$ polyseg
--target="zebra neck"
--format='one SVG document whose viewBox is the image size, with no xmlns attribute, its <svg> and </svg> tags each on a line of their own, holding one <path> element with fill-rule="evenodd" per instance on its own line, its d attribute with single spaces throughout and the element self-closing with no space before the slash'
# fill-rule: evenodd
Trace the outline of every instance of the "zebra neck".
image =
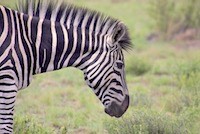
<svg viewBox="0 0 200 134">
<path fill-rule="evenodd" d="M 36 65 L 35 74 L 56 70 L 66 67 L 74 67 L 78 68 L 82 70 L 88 65 L 88 61 L 91 57 L 94 52 L 98 50 L 99 50 L 100 45 L 97 45 L 97 40 L 99 40 L 101 36 L 97 35 L 95 37 L 95 33 L 91 32 L 88 30 L 83 29 L 79 27 L 71 26 L 67 28 L 67 26 L 59 23 L 53 22 L 49 20 L 41 20 L 34 17 L 32 19 L 31 17 L 27 19 L 27 24 L 29 24 L 28 29 L 30 40 L 35 47 L 36 49 Z M 30 20 L 32 20 L 30 25 L 29 22 Z M 96 39 L 96 44 L 95 42 Z"/>
</svg>

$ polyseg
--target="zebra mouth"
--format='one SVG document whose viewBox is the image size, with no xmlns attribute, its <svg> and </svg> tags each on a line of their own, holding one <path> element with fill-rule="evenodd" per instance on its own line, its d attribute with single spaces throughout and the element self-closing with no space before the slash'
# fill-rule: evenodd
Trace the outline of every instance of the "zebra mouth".
<svg viewBox="0 0 200 134">
<path fill-rule="evenodd" d="M 106 113 L 112 117 L 114 116 L 114 117 L 118 118 L 122 116 L 126 111 L 128 109 L 129 103 L 129 97 L 130 96 L 126 95 L 125 99 L 122 104 L 123 105 L 119 105 L 115 102 L 112 102 L 111 105 L 106 108 L 105 109 L 105 113 Z"/>
</svg>

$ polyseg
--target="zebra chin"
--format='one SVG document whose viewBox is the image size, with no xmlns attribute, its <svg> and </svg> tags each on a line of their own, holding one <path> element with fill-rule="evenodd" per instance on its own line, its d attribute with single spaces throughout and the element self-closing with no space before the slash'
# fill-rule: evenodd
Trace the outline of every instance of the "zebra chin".
<svg viewBox="0 0 200 134">
<path fill-rule="evenodd" d="M 115 116 L 113 117 L 119 118 L 120 117 L 125 113 L 129 106 L 129 97 L 127 94 L 126 96 L 122 104 L 123 105 L 119 105 L 115 102 L 111 102 L 111 104 L 106 108 L 105 109 L 105 113 L 106 113 L 112 117 Z"/>
</svg>

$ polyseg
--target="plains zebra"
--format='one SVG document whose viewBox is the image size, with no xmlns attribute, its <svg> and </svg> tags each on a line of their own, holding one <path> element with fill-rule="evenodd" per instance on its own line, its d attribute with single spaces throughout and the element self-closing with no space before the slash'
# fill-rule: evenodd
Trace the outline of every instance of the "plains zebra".
<svg viewBox="0 0 200 134">
<path fill-rule="evenodd" d="M 35 2 L 32 0 L 28 2 L 21 2 L 18 7 L 18 11 L 12 10 L 6 7 L 0 6 L 0 133 L 13 133 L 13 120 L 14 106 L 17 92 L 21 89 L 27 87 L 30 83 L 33 75 L 59 69 L 70 66 L 78 68 L 83 71 L 86 81 L 90 88 L 92 88 L 104 106 L 105 108 L 105 112 L 111 116 L 121 117 L 128 107 L 129 103 L 129 98 L 128 91 L 125 80 L 124 65 L 124 58 L 122 50 L 126 50 L 131 46 L 130 39 L 126 26 L 119 21 L 110 17 L 106 17 L 99 13 L 84 8 L 80 8 L 61 2 L 56 3 L 52 1 L 43 1 Z"/>
</svg>

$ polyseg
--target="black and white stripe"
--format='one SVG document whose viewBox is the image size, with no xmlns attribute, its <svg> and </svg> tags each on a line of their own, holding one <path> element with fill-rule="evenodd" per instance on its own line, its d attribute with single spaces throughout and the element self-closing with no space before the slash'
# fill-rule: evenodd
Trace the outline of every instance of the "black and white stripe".
<svg viewBox="0 0 200 134">
<path fill-rule="evenodd" d="M 131 46 L 127 28 L 119 21 L 109 17 L 105 17 L 99 13 L 84 8 L 80 8 L 60 2 L 55 3 L 55 2 L 46 0 L 37 2 L 29 1 L 19 1 L 18 12 L 5 7 L 0 6 L 0 133 L 13 133 L 13 114 L 16 95 L 19 90 L 27 87 L 30 83 L 33 75 L 59 69 L 70 66 L 81 69 L 84 73 L 86 82 L 93 90 L 105 107 L 108 114 L 118 117 L 122 115 L 126 110 L 128 106 L 128 92 L 125 81 L 124 66 L 124 59 L 122 49 L 126 50 Z"/>
</svg>

